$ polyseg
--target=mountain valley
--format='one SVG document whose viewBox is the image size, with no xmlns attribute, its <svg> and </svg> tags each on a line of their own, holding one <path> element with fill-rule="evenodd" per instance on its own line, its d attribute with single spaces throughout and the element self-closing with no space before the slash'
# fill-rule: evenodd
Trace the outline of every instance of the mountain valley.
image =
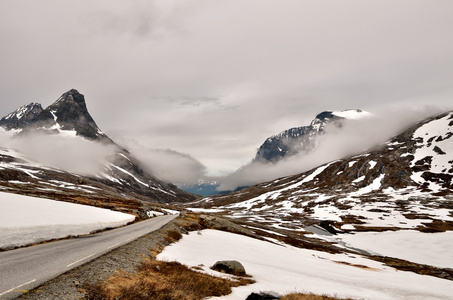
<svg viewBox="0 0 453 300">
<path fill-rule="evenodd" d="M 235 289 L 230 300 L 272 284 L 268 277 L 261 274 L 259 257 L 271 261 L 276 274 L 296 274 L 300 280 L 309 280 L 313 276 L 319 277 L 319 283 L 314 283 L 311 290 L 319 292 L 328 284 L 328 292 L 339 288 L 340 295 L 356 297 L 360 294 L 354 285 L 358 280 L 372 299 L 385 299 L 400 293 L 407 295 L 426 293 L 430 286 L 443 288 L 432 293 L 445 296 L 453 278 L 453 272 L 449 252 L 441 250 L 449 247 L 453 228 L 453 111 L 438 114 L 414 124 L 386 142 L 366 151 L 325 163 L 310 170 L 250 186 L 230 193 L 201 197 L 182 190 L 150 173 L 128 150 L 117 144 L 99 128 L 87 109 L 84 96 L 75 90 L 69 90 L 44 110 L 37 102 L 23 106 L 0 120 L 0 128 L 4 143 L 0 148 L 0 191 L 99 207 L 134 215 L 137 221 L 164 214 L 179 213 L 179 217 L 159 233 L 160 246 L 151 253 L 140 253 L 153 261 L 166 258 L 181 262 L 207 274 L 213 273 L 207 266 L 207 258 L 222 255 L 244 260 L 259 283 Z M 267 139 L 259 149 L 253 161 L 272 165 L 292 157 L 316 152 L 320 141 L 330 129 L 341 131 L 345 121 L 356 122 L 371 117 L 369 113 L 359 110 L 321 112 L 308 126 L 290 129 Z M 44 153 L 57 146 L 60 139 L 84 142 L 73 145 L 100 145 L 102 149 L 109 149 L 96 172 L 77 172 L 39 161 L 33 154 L 37 145 L 44 144 Z M 86 270 L 107 274 L 101 265 L 88 262 L 85 267 L 57 278 L 46 286 L 52 295 L 58 294 L 62 284 L 74 298 L 87 296 L 80 284 L 67 283 L 72 274 L 78 274 L 72 282 L 84 280 Z M 184 187 L 194 193 L 203 193 L 199 188 L 213 190 L 219 186 L 219 182 L 199 181 L 198 186 Z M 371 280 L 384 281 L 384 277 L 410 282 L 392 289 L 385 283 L 367 284 Z M 128 264 L 108 261 L 107 256 L 98 260 L 108 265 L 110 279 L 117 277 L 116 267 Z M 275 281 L 277 291 L 287 291 L 292 282 Z M 292 255 L 299 261 L 297 270 L 290 270 L 287 260 Z M 34 289 L 29 295 L 33 299 L 49 296 Z M 411 291 L 410 279 L 420 281 L 420 290 Z M 74 151 L 60 154 L 66 160 L 75 160 Z M 131 242 L 126 252 L 117 250 L 124 259 L 136 244 Z M 139 249 L 146 249 L 149 238 L 142 238 Z M 424 250 L 416 247 L 428 241 L 433 241 Z M 342 281 L 341 285 L 333 287 L 329 285 L 333 281 Z M 302 270 L 302 265 L 310 265 L 312 270 Z M 15 149 L 10 145 L 20 145 L 22 149 Z M 248 246 L 254 253 L 245 253 Z M 372 240 L 380 240 L 375 246 Z M 436 254 L 430 258 L 429 251 Z"/>
</svg>

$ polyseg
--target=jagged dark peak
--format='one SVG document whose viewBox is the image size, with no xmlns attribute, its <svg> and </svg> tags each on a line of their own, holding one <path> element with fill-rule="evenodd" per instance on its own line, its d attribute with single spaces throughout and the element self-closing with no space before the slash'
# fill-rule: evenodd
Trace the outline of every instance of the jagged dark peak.
<svg viewBox="0 0 453 300">
<path fill-rule="evenodd" d="M 322 132 L 323 128 L 322 127 L 326 124 L 332 122 L 340 121 L 345 119 L 345 117 L 340 116 L 336 115 L 333 111 L 324 111 L 316 116 L 312 121 L 310 125 L 313 129 L 321 130 Z"/>
<path fill-rule="evenodd" d="M 57 99 L 53 105 L 57 104 L 57 103 L 69 101 L 85 105 L 86 106 L 84 95 L 79 93 L 76 89 L 72 89 L 67 92 L 63 94 L 62 95 L 61 97 Z"/>
<path fill-rule="evenodd" d="M 41 104 L 33 102 L 22 106 L 18 109 L 4 117 L 0 121 L 0 126 L 8 130 L 17 129 L 21 129 L 30 123 L 34 121 L 39 114 L 43 111 Z"/>
<path fill-rule="evenodd" d="M 33 123 L 33 129 L 36 129 L 53 132 L 72 131 L 77 135 L 92 140 L 107 140 L 112 142 L 98 127 L 96 123 L 89 113 L 86 104 L 84 96 L 74 89 L 73 89 L 63 94 L 52 104 L 44 110 L 39 115 Z"/>
<path fill-rule="evenodd" d="M 333 114 L 333 111 L 326 111 L 319 113 L 316 117 L 315 119 L 324 120 L 328 118 L 333 118 L 337 117 Z"/>
<path fill-rule="evenodd" d="M 63 94 L 52 104 L 45 110 L 51 111 L 59 117 L 61 121 L 72 121 L 77 118 L 82 117 L 86 118 L 86 122 L 87 121 L 95 123 L 88 111 L 85 100 L 84 95 L 79 93 L 76 89 L 71 89 L 71 90 Z"/>
</svg>

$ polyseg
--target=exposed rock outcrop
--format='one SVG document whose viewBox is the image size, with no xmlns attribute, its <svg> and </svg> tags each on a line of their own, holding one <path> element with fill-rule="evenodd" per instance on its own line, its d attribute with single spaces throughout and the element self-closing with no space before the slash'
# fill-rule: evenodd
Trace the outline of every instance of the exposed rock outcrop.
<svg viewBox="0 0 453 300">
<path fill-rule="evenodd" d="M 233 260 L 228 260 L 224 261 L 218 261 L 210 268 L 214 270 L 221 272 L 238 276 L 242 276 L 246 275 L 246 272 L 244 267 L 240 262 Z"/>
</svg>

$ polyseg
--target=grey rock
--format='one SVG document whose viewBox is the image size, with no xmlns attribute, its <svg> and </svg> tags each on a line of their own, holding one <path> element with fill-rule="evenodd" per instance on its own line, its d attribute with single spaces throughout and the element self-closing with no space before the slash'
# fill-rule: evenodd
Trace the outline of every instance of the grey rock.
<svg viewBox="0 0 453 300">
<path fill-rule="evenodd" d="M 246 275 L 246 272 L 244 267 L 240 262 L 234 260 L 230 260 L 226 261 L 218 261 L 210 268 L 216 271 L 223 272 L 229 274 L 241 276 Z"/>
</svg>

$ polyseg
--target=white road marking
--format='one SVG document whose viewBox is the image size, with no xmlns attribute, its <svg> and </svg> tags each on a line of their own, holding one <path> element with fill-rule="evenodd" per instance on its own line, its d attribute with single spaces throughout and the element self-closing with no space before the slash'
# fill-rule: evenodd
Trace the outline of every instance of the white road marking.
<svg viewBox="0 0 453 300">
<path fill-rule="evenodd" d="M 20 285 L 4 292 L 0 294 L 0 296 L 2 296 L 8 293 L 20 288 L 21 287 L 31 283 L 37 280 L 35 279 L 32 280 L 26 283 Z"/>
<path fill-rule="evenodd" d="M 96 253 L 92 254 L 76 261 L 66 266 L 69 267 L 90 257 L 94 256 Z"/>
<path fill-rule="evenodd" d="M 120 243 L 118 243 L 116 244 L 111 246 L 106 249 L 111 249 L 120 245 Z"/>
</svg>

